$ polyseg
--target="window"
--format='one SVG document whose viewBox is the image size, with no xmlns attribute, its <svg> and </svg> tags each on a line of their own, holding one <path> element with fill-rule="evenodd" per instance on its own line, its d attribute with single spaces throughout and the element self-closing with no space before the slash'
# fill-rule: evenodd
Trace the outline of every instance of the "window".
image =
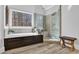
<svg viewBox="0 0 79 59">
<path fill-rule="evenodd" d="M 32 26 L 32 22 L 31 24 L 32 19 L 32 15 L 24 13 L 13 11 L 12 14 L 12 26 Z"/>
<path fill-rule="evenodd" d="M 21 28 L 26 27 L 32 27 L 33 25 L 33 14 L 28 12 L 21 11 L 10 9 L 9 12 L 9 26 L 14 28 L 15 26 L 15 28 L 18 27 L 20 28 L 21 26 Z"/>
<path fill-rule="evenodd" d="M 36 28 L 41 29 L 43 29 L 43 15 L 37 14 L 35 14 L 35 24 Z"/>
</svg>

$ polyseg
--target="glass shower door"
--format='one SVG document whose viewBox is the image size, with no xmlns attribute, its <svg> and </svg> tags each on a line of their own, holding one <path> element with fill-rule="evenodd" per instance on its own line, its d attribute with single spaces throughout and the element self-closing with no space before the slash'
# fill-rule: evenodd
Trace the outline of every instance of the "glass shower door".
<svg viewBox="0 0 79 59">
<path fill-rule="evenodd" d="M 58 10 L 57 12 L 51 15 L 51 19 L 52 17 L 51 22 L 51 30 L 50 31 L 51 35 L 51 39 L 53 39 L 58 40 L 60 35 L 60 11 Z"/>
</svg>

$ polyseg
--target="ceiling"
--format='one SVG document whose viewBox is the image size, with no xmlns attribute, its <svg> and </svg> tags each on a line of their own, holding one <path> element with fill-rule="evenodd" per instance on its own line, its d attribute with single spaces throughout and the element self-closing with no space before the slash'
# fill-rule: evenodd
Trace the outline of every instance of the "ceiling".
<svg viewBox="0 0 79 59">
<path fill-rule="evenodd" d="M 55 6 L 56 5 L 42 5 L 42 7 L 46 10 L 47 10 Z"/>
</svg>

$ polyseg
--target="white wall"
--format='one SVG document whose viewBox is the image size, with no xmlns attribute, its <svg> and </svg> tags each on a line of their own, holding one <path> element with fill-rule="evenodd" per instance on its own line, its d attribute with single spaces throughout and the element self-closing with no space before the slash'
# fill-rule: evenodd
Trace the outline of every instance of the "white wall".
<svg viewBox="0 0 79 59">
<path fill-rule="evenodd" d="M 28 12 L 35 13 L 43 15 L 45 14 L 45 12 L 41 5 L 8 5 L 9 9 L 13 9 L 23 11 Z M 23 33 L 27 32 L 31 32 L 33 30 L 29 28 L 25 29 L 21 29 L 23 28 L 19 29 L 21 28 L 17 29 L 14 29 L 15 32 L 19 32 L 22 33 L 23 31 Z M 7 30 L 8 32 L 7 28 L 5 32 L 7 35 Z"/>
<path fill-rule="evenodd" d="M 69 36 L 76 37 L 77 39 L 75 43 L 76 48 L 79 49 L 79 6 L 75 5 L 71 6 L 73 7 L 66 5 L 64 6 L 62 6 L 62 35 Z"/>
<path fill-rule="evenodd" d="M 0 5 L 0 53 L 4 52 L 4 6 Z"/>
<path fill-rule="evenodd" d="M 8 5 L 9 9 L 13 9 L 23 11 L 28 12 L 35 13 L 43 15 L 45 14 L 45 12 L 41 5 Z M 19 28 L 17 29 L 12 29 L 16 32 L 18 32 L 23 33 L 21 32 L 26 33 L 24 32 L 28 33 L 26 32 L 32 32 L 32 29 L 31 28 L 21 29 L 23 28 Z M 6 35 L 8 32 L 7 33 L 8 29 L 7 27 L 5 33 Z"/>
</svg>

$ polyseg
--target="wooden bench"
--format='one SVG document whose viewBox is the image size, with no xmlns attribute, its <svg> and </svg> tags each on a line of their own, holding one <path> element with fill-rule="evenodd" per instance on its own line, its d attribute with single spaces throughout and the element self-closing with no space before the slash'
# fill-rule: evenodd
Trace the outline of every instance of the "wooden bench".
<svg viewBox="0 0 79 59">
<path fill-rule="evenodd" d="M 69 47 L 72 51 L 75 50 L 74 43 L 74 41 L 77 39 L 73 37 L 64 36 L 62 36 L 60 37 L 62 44 L 61 43 L 62 47 Z"/>
</svg>

